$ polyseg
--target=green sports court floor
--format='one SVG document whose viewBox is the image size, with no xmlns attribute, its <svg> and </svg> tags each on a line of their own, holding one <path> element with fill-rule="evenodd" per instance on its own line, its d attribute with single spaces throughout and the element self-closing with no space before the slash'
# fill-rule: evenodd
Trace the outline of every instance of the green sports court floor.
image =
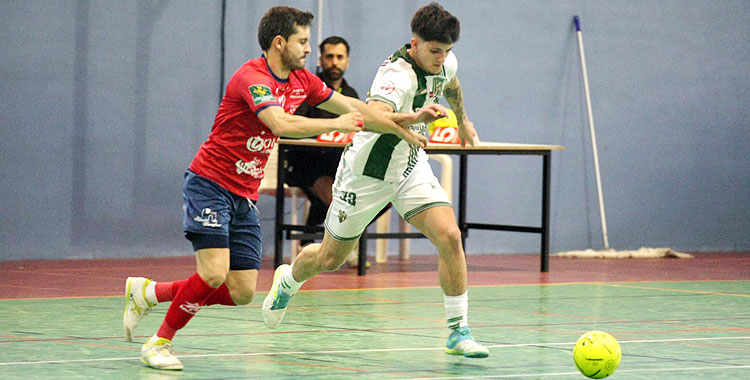
<svg viewBox="0 0 750 380">
<path fill-rule="evenodd" d="M 302 291 L 294 297 L 281 327 L 272 331 L 263 326 L 259 305 L 264 294 L 260 292 L 252 304 L 244 307 L 207 306 L 175 337 L 175 348 L 186 369 L 180 372 L 164 372 L 143 367 L 139 360 L 140 345 L 158 328 L 167 306 L 161 304 L 143 319 L 134 342 L 125 342 L 121 330 L 122 296 L 8 299 L 0 299 L 0 379 L 10 379 L 378 379 L 584 379 L 573 366 L 572 351 L 576 337 L 589 330 L 604 330 L 618 338 L 623 350 L 621 365 L 610 379 L 750 379 L 750 281 L 677 281 L 599 282 L 470 286 L 470 322 L 475 338 L 490 348 L 491 356 L 486 359 L 467 359 L 443 354 L 443 346 L 448 332 L 443 319 L 442 293 L 438 287 L 412 287 L 357 290 L 343 289 Z"/>
</svg>

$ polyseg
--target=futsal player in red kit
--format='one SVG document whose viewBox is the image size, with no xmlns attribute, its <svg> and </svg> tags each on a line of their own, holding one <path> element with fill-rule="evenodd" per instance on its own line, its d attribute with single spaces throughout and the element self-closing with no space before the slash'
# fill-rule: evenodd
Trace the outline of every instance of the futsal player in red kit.
<svg viewBox="0 0 750 380">
<path fill-rule="evenodd" d="M 184 366 L 174 354 L 171 340 L 203 306 L 218 304 L 234 306 L 248 304 L 254 296 L 261 257 L 261 234 L 257 208 L 258 190 L 269 154 L 279 137 L 307 137 L 333 131 L 349 132 L 367 130 L 395 135 L 413 145 L 425 147 L 425 137 L 402 127 L 357 99 L 344 96 L 331 90 L 315 75 L 305 69 L 306 56 L 311 52 L 309 41 L 312 13 L 281 6 L 272 8 L 260 20 L 258 39 L 264 54 L 243 64 L 230 79 L 207 141 L 201 146 L 185 174 L 183 193 L 183 226 L 186 238 L 192 242 L 196 254 L 197 270 L 190 278 L 172 282 L 158 282 L 141 277 L 129 277 L 126 282 L 126 306 L 123 317 L 126 340 L 131 341 L 141 317 L 160 302 L 172 301 L 160 328 L 142 347 L 141 362 L 156 369 L 181 370 Z M 293 115 L 298 106 L 304 102 L 339 115 L 336 119 L 314 119 Z M 431 108 L 419 112 L 421 118 L 439 118 Z"/>
</svg>

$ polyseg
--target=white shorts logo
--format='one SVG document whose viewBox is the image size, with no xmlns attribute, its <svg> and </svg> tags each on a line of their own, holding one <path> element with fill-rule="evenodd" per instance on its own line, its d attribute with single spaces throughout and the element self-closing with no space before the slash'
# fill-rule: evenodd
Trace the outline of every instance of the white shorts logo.
<svg viewBox="0 0 750 380">
<path fill-rule="evenodd" d="M 204 227 L 219 227 L 223 226 L 218 222 L 217 212 L 213 211 L 209 208 L 204 208 L 201 213 L 201 216 L 196 216 L 193 220 L 197 222 L 202 223 Z"/>
</svg>

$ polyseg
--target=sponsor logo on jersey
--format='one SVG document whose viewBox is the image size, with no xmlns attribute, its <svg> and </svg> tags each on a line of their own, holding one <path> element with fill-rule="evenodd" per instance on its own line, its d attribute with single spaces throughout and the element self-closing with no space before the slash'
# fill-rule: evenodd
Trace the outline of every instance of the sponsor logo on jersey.
<svg viewBox="0 0 750 380">
<path fill-rule="evenodd" d="M 394 92 L 395 91 L 395 87 L 394 83 L 390 81 L 386 81 L 380 85 L 379 90 L 384 95 L 388 95 Z"/>
<path fill-rule="evenodd" d="M 405 128 L 420 134 L 424 134 L 424 133 L 427 129 L 427 127 L 425 123 L 417 123 L 419 124 L 414 124 L 406 126 Z M 418 112 L 420 108 L 414 110 L 414 112 Z"/>
<path fill-rule="evenodd" d="M 305 98 L 307 97 L 304 89 L 298 88 L 295 89 L 294 88 L 289 96 L 290 99 L 298 99 Z"/>
<path fill-rule="evenodd" d="M 195 221 L 201 223 L 205 227 L 217 227 L 217 228 L 222 226 L 218 221 L 217 212 L 213 211 L 209 208 L 204 208 L 201 212 L 201 216 L 197 216 L 192 219 Z"/>
<path fill-rule="evenodd" d="M 247 174 L 254 178 L 259 179 L 263 179 L 263 169 L 261 159 L 256 158 L 251 161 L 246 162 L 239 160 L 235 163 L 237 174 Z"/>
<path fill-rule="evenodd" d="M 263 138 L 259 136 L 253 136 L 248 139 L 246 143 L 246 147 L 249 151 L 254 152 L 270 153 L 275 145 L 276 137 L 267 138 Z"/>
<path fill-rule="evenodd" d="M 253 85 L 248 88 L 253 98 L 253 101 L 256 106 L 267 101 L 275 100 L 270 88 L 264 85 Z"/>
</svg>

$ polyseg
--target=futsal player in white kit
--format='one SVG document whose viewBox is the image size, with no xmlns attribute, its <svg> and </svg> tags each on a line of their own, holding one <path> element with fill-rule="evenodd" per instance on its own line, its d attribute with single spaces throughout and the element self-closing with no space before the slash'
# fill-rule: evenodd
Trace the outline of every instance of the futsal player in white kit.
<svg viewBox="0 0 750 380">
<path fill-rule="evenodd" d="M 389 203 L 411 224 L 424 234 L 437 247 L 439 254 L 439 281 L 444 294 L 444 305 L 450 334 L 444 351 L 449 354 L 475 358 L 489 357 L 489 350 L 474 340 L 468 327 L 467 268 L 459 230 L 450 201 L 431 170 L 427 156 L 421 146 L 411 145 L 394 135 L 359 131 L 342 155 L 333 187 L 333 201 L 326 216 L 324 238 L 321 244 L 307 245 L 291 265 L 281 265 L 275 272 L 273 284 L 263 304 L 263 316 L 265 325 L 273 329 L 280 324 L 290 298 L 306 280 L 321 272 L 336 270 L 343 264 L 362 232 L 383 207 Z M 411 21 L 412 39 L 392 55 L 379 68 L 367 97 L 368 105 L 408 129 L 424 134 L 427 128 L 426 123 L 447 114 L 447 110 L 437 102 L 444 96 L 457 116 L 459 136 L 462 144 L 478 144 L 478 137 L 464 110 L 461 87 L 457 75 L 457 59 L 452 49 L 459 36 L 460 29 L 459 20 L 435 2 L 417 10 Z"/>
</svg>

